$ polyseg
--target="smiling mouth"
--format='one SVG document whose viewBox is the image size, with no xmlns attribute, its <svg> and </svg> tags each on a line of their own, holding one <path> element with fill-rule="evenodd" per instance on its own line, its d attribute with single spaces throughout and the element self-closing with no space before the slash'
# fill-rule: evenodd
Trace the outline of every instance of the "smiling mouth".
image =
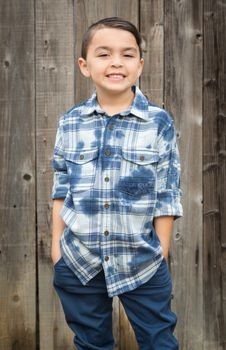
<svg viewBox="0 0 226 350">
<path fill-rule="evenodd" d="M 112 73 L 114 74 L 108 74 L 107 77 L 111 79 L 117 80 L 121 80 L 121 79 L 125 78 L 125 75 L 117 73 L 116 74 Z"/>
</svg>

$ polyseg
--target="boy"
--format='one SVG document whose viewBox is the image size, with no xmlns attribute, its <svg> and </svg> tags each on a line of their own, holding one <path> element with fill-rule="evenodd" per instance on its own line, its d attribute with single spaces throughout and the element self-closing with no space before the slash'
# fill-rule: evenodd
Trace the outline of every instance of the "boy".
<svg viewBox="0 0 226 350">
<path fill-rule="evenodd" d="M 171 288 L 171 279 L 166 262 L 169 248 L 170 237 L 174 220 L 182 215 L 180 180 L 180 165 L 174 123 L 169 114 L 157 106 L 149 102 L 135 84 L 141 73 L 144 62 L 142 55 L 140 34 L 134 25 L 116 17 L 104 19 L 92 25 L 85 34 L 82 45 L 82 54 L 78 61 L 82 74 L 93 81 L 96 91 L 89 100 L 74 107 L 60 119 L 54 151 L 53 165 L 55 172 L 53 191 L 53 224 L 52 257 L 54 265 L 54 285 L 62 303 L 67 323 L 75 333 L 74 343 L 78 350 L 113 350 L 114 343 L 112 332 L 112 297 L 118 295 L 135 332 L 136 338 L 141 350 L 157 350 L 178 349 L 178 344 L 173 332 L 177 318 L 170 308 Z"/>
</svg>

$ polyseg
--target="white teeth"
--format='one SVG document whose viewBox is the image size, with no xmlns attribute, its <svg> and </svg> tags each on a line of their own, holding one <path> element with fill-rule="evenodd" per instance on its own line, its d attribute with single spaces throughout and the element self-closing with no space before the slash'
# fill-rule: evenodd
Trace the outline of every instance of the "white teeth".
<svg viewBox="0 0 226 350">
<path fill-rule="evenodd" d="M 109 74 L 108 77 L 119 78 L 124 77 L 122 74 Z"/>
</svg>

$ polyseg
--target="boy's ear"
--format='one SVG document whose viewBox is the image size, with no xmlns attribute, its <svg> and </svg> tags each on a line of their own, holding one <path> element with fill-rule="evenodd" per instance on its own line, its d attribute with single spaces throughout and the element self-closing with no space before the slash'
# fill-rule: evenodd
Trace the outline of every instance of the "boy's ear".
<svg viewBox="0 0 226 350">
<path fill-rule="evenodd" d="M 81 72 L 84 76 L 88 78 L 89 76 L 90 78 L 90 73 L 88 69 L 86 60 L 84 58 L 80 57 L 78 60 L 78 64 Z"/>
<path fill-rule="evenodd" d="M 139 76 L 140 76 L 143 70 L 144 64 L 144 60 L 142 57 L 140 60 L 140 65 Z"/>
</svg>

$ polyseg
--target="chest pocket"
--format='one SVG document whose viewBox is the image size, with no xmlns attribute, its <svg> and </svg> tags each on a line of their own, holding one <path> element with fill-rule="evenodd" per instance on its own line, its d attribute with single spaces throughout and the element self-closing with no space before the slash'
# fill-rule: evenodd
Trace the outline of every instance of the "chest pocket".
<svg viewBox="0 0 226 350">
<path fill-rule="evenodd" d="M 140 149 L 122 149 L 122 158 L 120 174 L 119 183 L 118 187 L 119 191 L 138 198 L 141 196 L 150 194 L 155 190 L 156 176 L 156 169 L 159 158 L 158 152 L 154 150 Z"/>
<path fill-rule="evenodd" d="M 94 149 L 84 149 L 80 151 L 68 152 L 65 153 L 65 158 L 67 166 L 67 170 L 69 178 L 71 192 L 87 191 L 93 188 L 95 180 L 97 162 L 99 153 L 98 147 Z"/>
</svg>

